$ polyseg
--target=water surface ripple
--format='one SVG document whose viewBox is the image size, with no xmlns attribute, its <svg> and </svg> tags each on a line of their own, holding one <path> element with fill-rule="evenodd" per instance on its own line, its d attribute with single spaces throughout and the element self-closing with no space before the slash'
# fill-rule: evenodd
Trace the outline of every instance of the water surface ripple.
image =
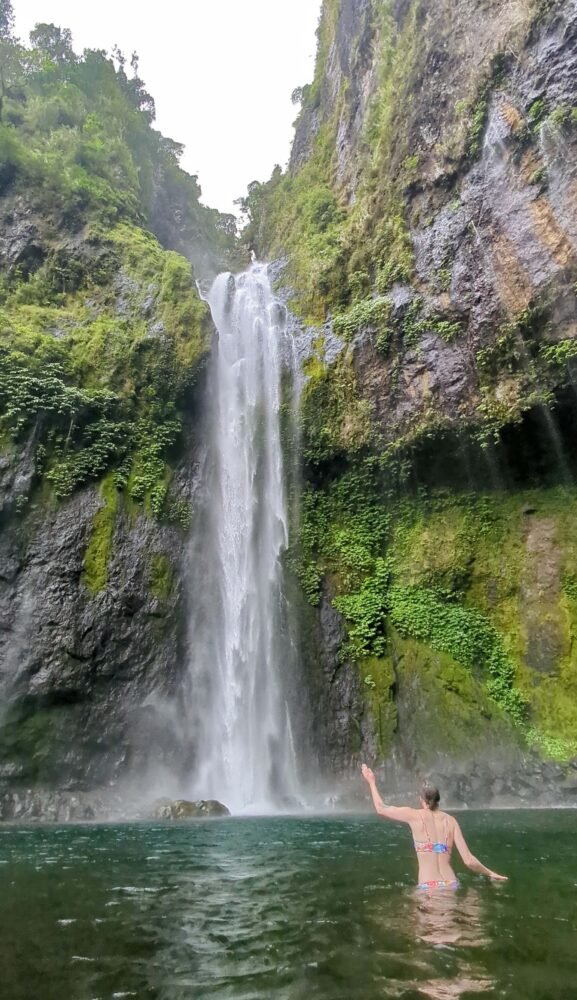
<svg viewBox="0 0 577 1000">
<path fill-rule="evenodd" d="M 508 884 L 496 885 L 465 873 L 460 892 L 430 898 L 414 892 L 415 863 L 406 829 L 367 818 L 248 818 L 175 826 L 153 825 L 45 828 L 6 827 L 0 830 L 0 995 L 6 1000 L 91 1000 L 128 997 L 174 1000 L 199 997 L 226 1000 L 375 1000 L 381 998 L 448 1000 L 478 996 L 527 1000 L 574 1000 L 577 995 L 576 919 L 577 873 L 575 866 L 577 813 L 567 811 L 472 813 L 462 815 L 462 825 L 476 852 L 490 865 L 511 875 Z"/>
</svg>

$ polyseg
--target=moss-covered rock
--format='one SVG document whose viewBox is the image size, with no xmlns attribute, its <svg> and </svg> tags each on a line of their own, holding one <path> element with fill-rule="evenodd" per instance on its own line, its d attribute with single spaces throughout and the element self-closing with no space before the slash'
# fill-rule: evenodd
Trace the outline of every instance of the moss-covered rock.
<svg viewBox="0 0 577 1000">
<path fill-rule="evenodd" d="M 150 564 L 150 588 L 153 595 L 159 599 L 165 601 L 169 599 L 173 588 L 174 582 L 173 578 L 174 574 L 173 568 L 169 558 L 165 553 L 152 553 Z"/>
<path fill-rule="evenodd" d="M 469 734 L 475 747 L 495 738 L 567 761 L 577 752 L 573 683 L 573 579 L 574 458 L 577 259 L 573 234 L 577 210 L 570 174 L 577 134 L 569 108 L 577 107 L 577 88 L 566 59 L 577 21 L 569 4 L 475 2 L 367 4 L 347 0 L 323 4 L 315 80 L 303 93 L 291 164 L 249 195 L 250 238 L 266 251 L 287 257 L 282 279 L 292 306 L 309 322 L 325 323 L 303 369 L 307 378 L 302 398 L 305 487 L 301 536 L 294 539 L 292 560 L 309 601 L 320 608 L 321 631 L 327 598 L 345 626 L 334 661 L 335 685 L 357 720 L 358 752 L 375 750 L 375 730 L 368 732 L 366 720 L 394 702 L 394 737 L 379 744 L 426 757 L 435 750 L 434 723 L 425 718 L 427 698 L 439 723 L 436 750 L 464 754 Z M 363 668 L 368 657 L 390 665 L 395 679 L 381 688 L 376 674 Z M 330 328 L 342 340 L 342 352 L 326 351 Z M 361 688 L 352 697 L 350 665 L 355 663 Z"/>
<path fill-rule="evenodd" d="M 115 523 L 118 504 L 118 494 L 113 476 L 108 476 L 101 486 L 100 493 L 103 504 L 93 517 L 92 529 L 84 560 L 84 581 L 93 596 L 105 588 L 108 580 L 108 566 L 113 548 Z"/>
<path fill-rule="evenodd" d="M 196 470 L 192 421 L 214 330 L 195 281 L 208 280 L 237 254 L 235 220 L 201 205 L 198 181 L 179 168 L 180 147 L 153 129 L 154 105 L 138 76 L 127 78 L 123 57 L 88 50 L 78 57 L 66 42 L 55 58 L 41 32 L 26 49 L 10 37 L 1 39 L 2 89 L 0 132 L 0 612 L 0 683 L 5 710 L 0 719 L 0 784 L 70 788 L 108 786 L 124 773 L 141 774 L 153 762 L 177 771 L 177 737 L 164 722 L 163 709 L 178 687 L 183 659 L 181 590 L 183 534 L 189 528 Z"/>
<path fill-rule="evenodd" d="M 228 808 L 216 800 L 210 800 L 190 801 L 182 800 L 170 801 L 166 800 L 157 804 L 154 811 L 155 817 L 159 819 L 168 819 L 172 820 L 217 818 L 230 815 Z"/>
</svg>

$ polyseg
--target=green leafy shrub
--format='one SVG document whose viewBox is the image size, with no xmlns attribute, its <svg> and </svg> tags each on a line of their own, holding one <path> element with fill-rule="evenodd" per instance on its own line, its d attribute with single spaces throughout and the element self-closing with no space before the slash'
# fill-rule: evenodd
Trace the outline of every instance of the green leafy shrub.
<svg viewBox="0 0 577 1000">
<path fill-rule="evenodd" d="M 365 329 L 382 336 L 390 337 L 389 322 L 392 306 L 389 298 L 381 296 L 377 298 L 366 299 L 355 303 L 345 312 L 337 314 L 333 319 L 333 326 L 334 332 L 348 340 L 361 330 Z"/>
<path fill-rule="evenodd" d="M 342 650 L 342 656 L 351 658 L 355 661 L 368 656 L 382 657 L 386 649 L 385 626 L 385 613 L 387 605 L 387 589 L 389 577 L 389 569 L 384 559 L 376 559 L 374 565 L 373 571 L 365 581 L 358 592 L 335 598 L 333 602 L 334 606 L 344 617 L 347 623 L 348 639 Z"/>
</svg>

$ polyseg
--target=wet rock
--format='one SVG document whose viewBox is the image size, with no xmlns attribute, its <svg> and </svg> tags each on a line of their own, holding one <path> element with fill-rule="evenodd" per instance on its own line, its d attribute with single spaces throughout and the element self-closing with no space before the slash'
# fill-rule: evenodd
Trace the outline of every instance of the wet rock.
<svg viewBox="0 0 577 1000">
<path fill-rule="evenodd" d="M 85 489 L 53 508 L 31 500 L 24 518 L 14 510 L 16 471 L 5 466 L 0 471 L 0 508 L 7 518 L 0 534 L 0 701 L 11 710 L 0 731 L 0 790 L 24 783 L 83 789 L 98 788 L 118 779 L 128 768 L 136 776 L 159 762 L 174 771 L 182 757 L 182 744 L 174 718 L 167 724 L 166 711 L 177 689 L 183 657 L 179 651 L 181 641 L 183 552 L 182 531 L 177 526 L 161 525 L 144 515 L 132 521 L 120 511 L 114 527 L 114 544 L 108 561 L 108 586 L 93 595 L 84 581 L 84 557 L 92 532 L 94 516 L 102 502 L 95 487 Z M 150 589 L 150 559 L 153 552 L 163 552 L 174 568 L 175 583 L 170 602 L 159 602 Z M 185 499 L 193 496 L 198 467 L 189 461 L 177 473 Z M 24 452 L 14 460 L 22 466 Z"/>
<path fill-rule="evenodd" d="M 94 820 L 98 811 L 102 815 L 107 815 L 102 802 L 98 802 L 81 793 L 73 794 L 59 791 L 31 789 L 0 792 L 0 822 L 14 822 L 27 823 L 50 822 L 55 823 L 86 822 Z"/>
<path fill-rule="evenodd" d="M 154 811 L 155 818 L 173 820 L 207 818 L 216 818 L 231 815 L 227 807 L 215 800 L 201 800 L 197 801 L 177 800 L 163 800 L 156 805 Z"/>
</svg>

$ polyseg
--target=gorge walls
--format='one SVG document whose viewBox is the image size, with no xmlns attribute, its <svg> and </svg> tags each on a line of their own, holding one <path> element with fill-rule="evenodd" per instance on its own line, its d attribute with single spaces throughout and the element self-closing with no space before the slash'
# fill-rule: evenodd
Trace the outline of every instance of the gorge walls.
<svg viewBox="0 0 577 1000">
<path fill-rule="evenodd" d="M 475 797 L 468 772 L 484 794 L 535 794 L 530 773 L 538 758 L 548 759 L 570 798 L 576 781 L 562 766 L 577 753 L 575 544 L 576 302 L 575 188 L 577 9 L 573 2 L 371 2 L 344 0 L 323 4 L 315 81 L 303 90 L 290 169 L 251 189 L 245 207 L 250 221 L 248 235 L 259 252 L 284 261 L 278 288 L 312 333 L 303 403 L 304 498 L 302 534 L 293 551 L 296 571 L 315 611 L 319 646 L 311 668 L 322 695 L 318 722 L 329 770 L 353 768 L 362 756 L 408 764 L 415 771 L 462 772 L 461 797 Z M 525 775 L 507 782 L 501 771 Z"/>
<path fill-rule="evenodd" d="M 140 79 L 99 51 L 75 56 L 65 33 L 50 26 L 25 49 L 5 32 L 0 47 L 4 76 L 0 128 L 0 775 L 4 816 L 21 808 L 22 789 L 41 787 L 77 793 L 156 773 L 178 786 L 194 768 L 194 734 L 187 729 L 183 680 L 190 654 L 188 591 L 199 575 L 188 546 L 202 491 L 206 365 L 215 331 L 195 281 L 205 287 L 219 270 L 243 270 L 251 249 L 271 266 L 277 293 L 285 302 L 302 367 L 301 420 L 302 492 L 284 561 L 293 605 L 300 617 L 300 657 L 313 718 L 307 722 L 327 787 L 354 774 L 362 757 L 384 769 L 390 782 L 433 772 L 458 802 L 573 801 L 577 794 L 577 659 L 576 425 L 577 421 L 577 206 L 574 168 L 577 139 L 577 4 L 571 0 L 324 0 L 315 77 L 302 91 L 290 165 L 251 187 L 243 204 L 248 224 L 239 248 L 233 220 L 201 206 L 198 183 L 178 168 L 179 146 L 152 130 L 153 102 Z"/>
<path fill-rule="evenodd" d="M 185 551 L 198 479 L 198 407 L 214 329 L 208 308 L 197 293 L 196 278 L 208 280 L 235 260 L 234 221 L 201 205 L 198 183 L 178 167 L 179 147 L 152 130 L 153 103 L 137 75 L 128 77 L 120 53 L 115 63 L 103 52 L 73 53 L 66 31 L 45 25 L 27 49 L 6 33 L 0 43 L 4 87 L 0 129 L 0 783 L 7 791 L 2 810 L 8 816 L 22 804 L 10 791 L 37 787 L 80 790 L 106 787 L 121 776 L 169 769 L 176 780 L 187 763 L 186 736 L 179 730 L 177 691 L 182 672 L 186 612 L 183 597 Z"/>
</svg>

